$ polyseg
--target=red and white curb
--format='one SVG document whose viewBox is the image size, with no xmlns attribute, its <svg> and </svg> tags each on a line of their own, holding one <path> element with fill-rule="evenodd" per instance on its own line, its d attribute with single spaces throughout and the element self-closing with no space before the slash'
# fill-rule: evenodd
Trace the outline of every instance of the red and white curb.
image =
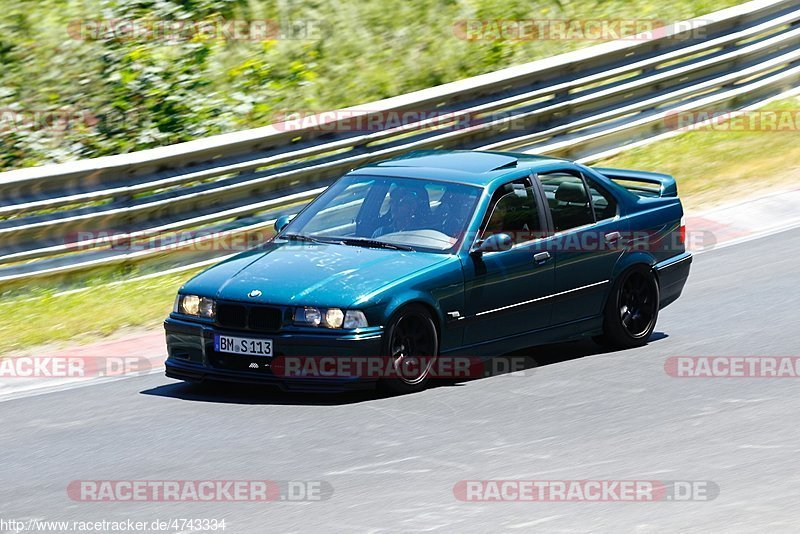
<svg viewBox="0 0 800 534">
<path fill-rule="evenodd" d="M 686 221 L 687 235 L 700 234 L 713 236 L 710 243 L 707 238 L 696 242 L 688 241 L 693 253 L 698 254 L 775 234 L 795 228 L 800 227 L 800 187 L 775 191 L 768 195 L 745 199 L 725 204 L 696 213 L 687 213 Z"/>
<path fill-rule="evenodd" d="M 164 333 L 161 329 L 119 339 L 62 349 L 27 350 L 22 353 L 11 353 L 0 357 L 0 402 L 25 397 L 143 376 L 163 373 L 166 348 Z"/>
</svg>

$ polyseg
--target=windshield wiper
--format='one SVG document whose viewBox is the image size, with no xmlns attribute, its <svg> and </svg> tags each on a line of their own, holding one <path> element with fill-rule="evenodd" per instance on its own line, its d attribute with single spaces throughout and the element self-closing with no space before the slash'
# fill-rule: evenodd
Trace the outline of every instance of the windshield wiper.
<svg viewBox="0 0 800 534">
<path fill-rule="evenodd" d="M 395 250 L 410 251 L 414 251 L 413 247 L 405 245 L 395 244 L 372 239 L 354 238 L 341 238 L 340 240 L 343 244 L 348 245 L 359 246 L 373 248 L 379 248 Z"/>
<path fill-rule="evenodd" d="M 314 237 L 306 235 L 290 233 L 291 234 L 285 234 L 279 237 L 289 240 L 306 242 L 321 243 L 322 241 Z"/>
<path fill-rule="evenodd" d="M 338 243 L 347 245 L 407 251 L 415 250 L 409 246 L 389 243 L 373 239 L 353 238 L 341 238 L 321 239 L 313 236 L 291 233 L 280 236 L 281 238 L 289 240 L 306 242 L 321 243 Z"/>
</svg>

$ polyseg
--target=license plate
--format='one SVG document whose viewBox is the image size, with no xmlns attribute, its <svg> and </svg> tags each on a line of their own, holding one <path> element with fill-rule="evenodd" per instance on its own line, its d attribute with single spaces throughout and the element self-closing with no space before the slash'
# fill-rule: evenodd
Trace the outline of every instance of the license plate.
<svg viewBox="0 0 800 534">
<path fill-rule="evenodd" d="M 215 334 L 214 341 L 214 347 L 216 352 L 222 352 L 245 355 L 272 357 L 272 340 L 266 339 L 244 338 Z"/>
</svg>

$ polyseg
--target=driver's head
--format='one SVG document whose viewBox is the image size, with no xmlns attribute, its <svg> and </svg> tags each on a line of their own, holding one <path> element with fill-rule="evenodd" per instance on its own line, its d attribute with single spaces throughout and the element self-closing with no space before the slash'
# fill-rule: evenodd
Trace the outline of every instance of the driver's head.
<svg viewBox="0 0 800 534">
<path fill-rule="evenodd" d="M 418 192 L 413 189 L 401 186 L 396 188 L 390 193 L 389 206 L 395 224 L 399 224 L 407 227 L 413 220 L 417 214 L 417 208 L 419 204 Z"/>
</svg>

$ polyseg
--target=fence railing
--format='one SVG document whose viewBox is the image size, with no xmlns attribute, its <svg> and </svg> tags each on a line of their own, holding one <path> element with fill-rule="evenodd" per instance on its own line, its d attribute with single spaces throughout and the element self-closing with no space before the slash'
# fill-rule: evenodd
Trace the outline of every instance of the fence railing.
<svg viewBox="0 0 800 534">
<path fill-rule="evenodd" d="M 395 156 L 412 150 L 436 148 L 468 148 L 526 151 L 576 159 L 668 131 L 677 111 L 738 109 L 795 87 L 800 81 L 800 4 L 795 0 L 758 0 L 668 27 L 659 37 L 614 41 L 519 66 L 327 114 L 135 153 L 0 173 L 0 286 L 10 286 L 43 277 L 84 276 L 91 270 L 138 265 L 161 269 L 199 262 L 227 254 L 226 244 L 241 244 L 263 239 L 277 215 L 295 212 L 341 174 L 368 161 Z M 387 123 L 387 117 L 419 117 L 400 121 L 398 126 L 353 128 L 357 125 Z"/>
</svg>

